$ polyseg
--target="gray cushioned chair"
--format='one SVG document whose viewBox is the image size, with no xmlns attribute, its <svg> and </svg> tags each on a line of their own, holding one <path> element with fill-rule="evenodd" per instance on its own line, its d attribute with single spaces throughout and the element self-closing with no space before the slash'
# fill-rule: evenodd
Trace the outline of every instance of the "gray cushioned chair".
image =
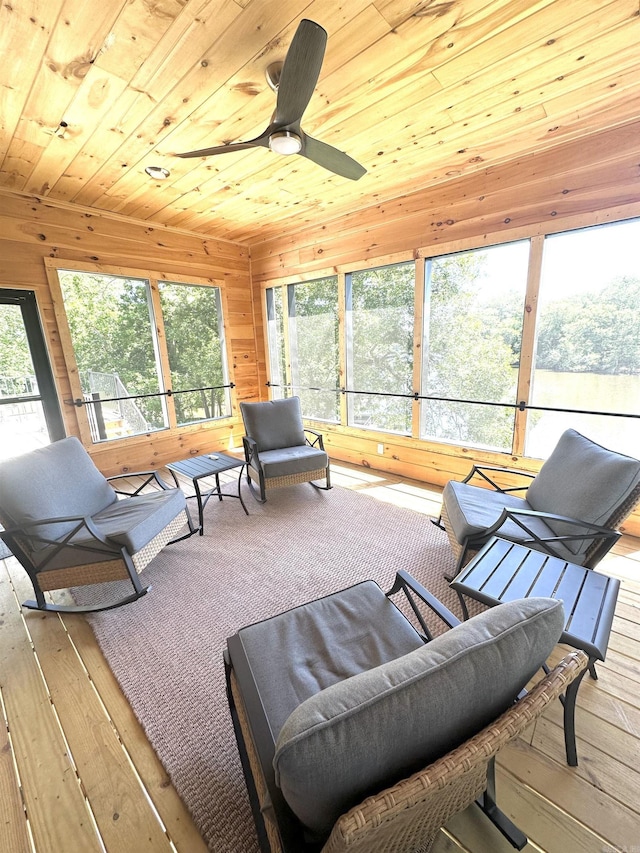
<svg viewBox="0 0 640 853">
<path fill-rule="evenodd" d="M 640 461 L 605 448 L 569 428 L 562 435 L 556 447 L 537 475 L 491 466 L 474 466 L 463 482 L 449 481 L 444 488 L 441 516 L 438 522 L 446 531 L 457 561 L 455 575 L 494 534 L 592 569 L 609 550 L 620 535 L 617 529 L 640 500 Z M 516 483 L 521 483 L 501 488 L 497 481 Z"/>
<path fill-rule="evenodd" d="M 324 449 L 323 437 L 320 433 L 304 428 L 303 424 L 300 401 L 297 396 L 284 399 L 255 403 L 239 403 L 246 433 L 243 439 L 247 472 L 247 480 L 256 499 L 263 503 L 266 499 L 266 490 L 307 482 L 318 488 L 331 489 L 329 458 Z M 315 481 L 325 479 L 326 486 L 319 486 Z M 258 483 L 259 495 L 254 489 L 253 482 Z"/>
<path fill-rule="evenodd" d="M 143 480 L 133 494 L 114 489 L 110 483 L 120 477 L 104 478 L 78 439 L 69 437 L 0 464 L 0 522 L 4 528 L 0 535 L 27 572 L 33 584 L 36 600 L 24 601 L 24 607 L 67 612 L 84 612 L 111 608 L 136 600 L 149 590 L 141 585 L 138 574 L 185 525 L 189 526 L 188 536 L 193 530 L 183 493 L 178 489 L 169 487 L 153 472 L 126 474 L 127 478 L 141 476 Z M 77 607 L 52 604 L 44 596 L 47 591 L 123 579 L 132 581 L 133 593 L 112 603 L 96 607 Z M 150 484 L 157 486 L 151 491 L 143 491 Z"/>
<path fill-rule="evenodd" d="M 266 853 L 384 853 L 426 852 L 449 817 L 481 798 L 481 808 L 515 847 L 522 849 L 527 839 L 495 805 L 494 758 L 498 750 L 530 725 L 552 700 L 567 691 L 586 665 L 586 654 L 573 651 L 528 694 L 524 689 L 555 647 L 565 623 L 562 602 L 534 597 L 500 605 L 462 623 L 408 574 L 401 572 L 387 595 L 370 580 L 246 627 L 228 640 L 225 658 L 229 703 L 261 848 Z M 433 639 L 429 627 L 431 610 L 451 629 Z M 398 593 L 403 600 L 398 604 L 417 617 L 413 625 L 389 597 Z"/>
</svg>

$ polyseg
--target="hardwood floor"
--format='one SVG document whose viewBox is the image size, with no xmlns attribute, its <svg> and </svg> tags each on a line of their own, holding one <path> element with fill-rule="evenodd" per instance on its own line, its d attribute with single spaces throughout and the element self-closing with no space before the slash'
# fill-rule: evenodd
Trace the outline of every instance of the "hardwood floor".
<svg viewBox="0 0 640 853">
<path fill-rule="evenodd" d="M 0 727 L 0 853 L 125 853 L 143 851 L 158 853 L 197 853 L 207 850 L 111 673 L 84 618 L 23 611 L 19 603 L 31 594 L 28 579 L 14 558 L 0 561 L 0 699 L 5 725 Z M 561 707 L 557 702 L 523 740 L 501 751 L 498 767 L 498 797 L 501 807 L 531 838 L 526 850 L 556 853 L 623 851 L 640 853 L 640 540 L 624 536 L 598 569 L 623 580 L 606 662 L 598 665 L 598 682 L 585 677 L 579 691 L 577 717 L 579 767 L 569 769 L 564 761 Z M 332 467 L 333 483 L 430 515 L 438 515 L 440 501 L 438 489 L 343 463 Z M 512 849 L 474 807 L 452 819 L 436 843 L 436 853 L 502 853 Z"/>
</svg>

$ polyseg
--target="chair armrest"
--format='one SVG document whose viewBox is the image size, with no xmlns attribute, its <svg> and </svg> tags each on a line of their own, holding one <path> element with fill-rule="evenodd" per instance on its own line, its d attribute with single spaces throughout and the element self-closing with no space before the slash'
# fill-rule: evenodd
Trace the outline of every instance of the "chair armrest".
<svg viewBox="0 0 640 853">
<path fill-rule="evenodd" d="M 162 490 L 169 490 L 174 487 L 170 486 L 161 479 L 157 471 L 141 471 L 124 474 L 114 475 L 106 478 L 109 483 L 119 479 L 126 479 L 136 477 L 145 477 L 144 482 L 133 491 L 125 491 L 122 489 L 114 488 L 115 493 L 132 497 L 141 493 L 145 487 L 154 481 Z"/>
<path fill-rule="evenodd" d="M 81 544 L 71 541 L 83 528 L 87 530 L 93 540 L 106 548 L 101 548 L 105 553 L 121 555 L 122 551 L 122 546 L 99 531 L 90 516 L 66 516 L 41 519 L 8 528 L 1 532 L 1 539 L 7 537 L 7 544 L 12 548 L 12 541 L 15 536 L 18 546 L 27 539 L 31 556 L 31 560 L 37 572 L 43 570 L 57 555 L 60 551 L 66 548 L 78 551 L 92 551 L 91 541 L 86 541 Z M 60 539 L 49 538 L 41 533 L 29 532 L 46 524 L 75 523 L 74 527 Z M 48 549 L 41 562 L 36 563 L 33 556 L 34 543 L 39 547 Z"/>
<path fill-rule="evenodd" d="M 508 519 L 523 529 L 530 539 L 524 540 L 523 544 L 535 543 L 548 553 L 557 556 L 551 547 L 547 547 L 547 543 L 564 543 L 586 539 L 601 540 L 605 543 L 609 542 L 608 547 L 599 555 L 601 556 L 609 550 L 621 535 L 619 531 L 574 518 L 532 510 L 524 510 L 505 508 L 496 522 L 483 533 L 483 538 L 498 534 L 499 529 Z M 576 533 L 556 534 L 543 538 L 531 530 L 526 523 L 527 518 L 536 518 L 546 522 L 559 522 L 577 527 Z"/>
<path fill-rule="evenodd" d="M 323 435 L 316 431 L 311 429 L 305 428 L 304 431 L 305 433 L 306 443 L 311 446 L 316 446 L 320 449 L 324 451 Z M 307 433 L 315 437 L 311 441 L 306 435 Z"/>
<path fill-rule="evenodd" d="M 257 442 L 249 436 L 243 436 L 243 444 L 245 455 L 245 461 L 248 466 L 251 465 L 260 471 L 261 467 Z"/>
<path fill-rule="evenodd" d="M 385 594 L 389 597 L 401 591 L 404 593 L 427 639 L 431 641 L 432 635 L 413 596 L 416 596 L 450 628 L 460 625 L 460 620 L 441 602 L 411 575 L 403 570 L 399 570 L 396 575 L 393 587 Z"/>
<path fill-rule="evenodd" d="M 508 493 L 526 490 L 536 475 L 528 472 L 517 471 L 513 469 L 494 466 L 478 466 L 474 465 L 462 482 L 467 483 L 476 475 L 487 483 L 495 490 L 502 493 Z M 493 478 L 493 475 L 500 473 L 508 474 L 514 476 L 521 476 L 527 478 L 529 482 L 524 485 L 504 488 L 499 486 Z"/>
</svg>

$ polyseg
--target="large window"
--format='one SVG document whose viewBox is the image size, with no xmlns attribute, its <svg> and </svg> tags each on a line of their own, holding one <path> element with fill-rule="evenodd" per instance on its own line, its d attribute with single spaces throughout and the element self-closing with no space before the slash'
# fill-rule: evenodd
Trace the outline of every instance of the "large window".
<svg viewBox="0 0 640 853">
<path fill-rule="evenodd" d="M 412 262 L 354 272 L 348 275 L 346 281 L 346 327 L 348 424 L 407 434 L 411 434 L 412 419 L 414 306 L 415 270 Z"/>
<path fill-rule="evenodd" d="M 187 285 L 176 283 L 160 282 L 158 286 L 171 376 L 171 383 L 178 425 L 230 415 L 230 405 L 220 291 L 218 287 Z"/>
<path fill-rule="evenodd" d="M 155 301 L 150 279 L 75 270 L 59 270 L 58 275 L 83 397 L 93 440 L 99 441 L 139 434 L 230 414 L 227 372 L 219 288 L 162 282 L 156 287 L 159 294 Z"/>
<path fill-rule="evenodd" d="M 339 362 L 338 289 L 337 278 L 333 276 L 299 284 L 267 289 L 266 297 L 270 376 L 273 399 L 297 394 L 301 400 L 302 411 L 306 417 L 334 422 L 339 421 Z"/>
<path fill-rule="evenodd" d="M 540 292 L 533 390 L 530 402 L 533 406 L 622 414 L 640 414 L 640 255 L 640 219 L 551 236 L 545 239 Z M 572 427 L 608 447 L 637 457 L 640 425 L 637 419 L 579 413 L 537 411 L 529 412 L 526 445 L 527 455 L 547 457 L 564 428 Z"/>
<path fill-rule="evenodd" d="M 424 400 L 421 407 L 420 437 L 507 451 L 511 450 L 517 385 L 517 369 L 520 356 L 522 321 L 526 288 L 529 251 L 528 241 L 514 243 L 435 258 L 425 261 L 425 300 L 423 345 L 422 394 L 426 397 L 439 397 L 447 400 Z"/>
<path fill-rule="evenodd" d="M 603 445 L 637 457 L 640 402 L 640 223 L 639 219 L 370 268 L 345 272 L 333 278 L 267 288 L 268 334 L 273 396 L 301 393 L 304 415 L 335 420 L 343 425 L 517 455 L 547 458 L 564 429 L 571 426 Z M 342 408 L 335 387 L 344 393 Z"/>
<path fill-rule="evenodd" d="M 289 338 L 291 354 L 291 381 L 293 393 L 299 394 L 303 412 L 309 417 L 336 422 L 339 418 L 339 386 L 338 293 L 337 277 L 333 277 L 288 287 Z"/>
</svg>

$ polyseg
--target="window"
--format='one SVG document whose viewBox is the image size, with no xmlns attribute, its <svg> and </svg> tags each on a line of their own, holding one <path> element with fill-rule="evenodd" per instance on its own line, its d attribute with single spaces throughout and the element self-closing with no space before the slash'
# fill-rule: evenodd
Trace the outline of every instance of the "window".
<svg viewBox="0 0 640 853">
<path fill-rule="evenodd" d="M 339 304 L 338 277 L 267 289 L 268 341 L 273 397 L 299 392 L 306 415 L 361 428 L 505 453 L 547 458 L 565 427 L 574 427 L 604 445 L 636 457 L 640 391 L 640 263 L 635 248 L 640 242 L 639 219 L 426 258 L 423 270 L 412 261 L 345 273 L 344 304 Z M 347 421 L 341 421 L 339 388 L 344 387 Z M 415 304 L 423 316 L 416 318 Z M 414 365 L 414 353 L 422 353 Z"/>
<path fill-rule="evenodd" d="M 336 276 L 288 287 L 288 296 L 289 337 L 291 354 L 291 382 L 294 394 L 299 394 L 304 416 L 335 422 L 339 421 L 339 360 L 338 331 L 338 286 Z"/>
<path fill-rule="evenodd" d="M 155 303 L 150 279 L 73 270 L 59 270 L 58 275 L 92 437 L 94 441 L 124 437 L 230 415 L 228 383 L 219 288 L 160 281 Z"/>
<path fill-rule="evenodd" d="M 526 289 L 529 249 L 528 241 L 513 243 L 434 258 L 425 262 L 425 300 L 423 346 L 422 395 L 477 402 L 423 401 L 421 408 L 420 437 L 507 451 L 511 451 L 524 304 Z M 480 404 L 507 403 L 507 407 Z"/>
<path fill-rule="evenodd" d="M 412 418 L 413 348 L 415 265 L 411 262 L 354 272 L 346 276 L 347 389 L 348 425 L 411 434 Z"/>
<path fill-rule="evenodd" d="M 268 288 L 266 292 L 267 310 L 267 335 L 270 381 L 272 398 L 279 399 L 288 396 L 286 387 L 289 382 L 286 363 L 286 347 L 282 288 Z"/>
<path fill-rule="evenodd" d="M 160 297 L 176 415 L 178 425 L 228 416 L 231 412 L 225 351 L 220 290 L 216 287 L 160 282 L 158 286 Z"/>
<path fill-rule="evenodd" d="M 531 405 L 620 414 L 638 414 L 640 410 L 640 264 L 637 248 L 640 242 L 640 219 L 550 236 L 545 239 L 539 302 L 538 327 Z M 572 427 L 610 448 L 634 456 L 638 454 L 638 419 L 577 413 L 534 411 L 528 414 L 526 445 L 527 455 L 545 458 L 551 452 L 564 428 Z"/>
<path fill-rule="evenodd" d="M 338 289 L 337 278 L 335 276 L 298 284 L 266 289 L 267 330 L 272 398 L 279 398 L 293 394 L 300 396 L 303 415 L 307 417 L 334 422 L 339 421 L 339 358 Z"/>
</svg>

